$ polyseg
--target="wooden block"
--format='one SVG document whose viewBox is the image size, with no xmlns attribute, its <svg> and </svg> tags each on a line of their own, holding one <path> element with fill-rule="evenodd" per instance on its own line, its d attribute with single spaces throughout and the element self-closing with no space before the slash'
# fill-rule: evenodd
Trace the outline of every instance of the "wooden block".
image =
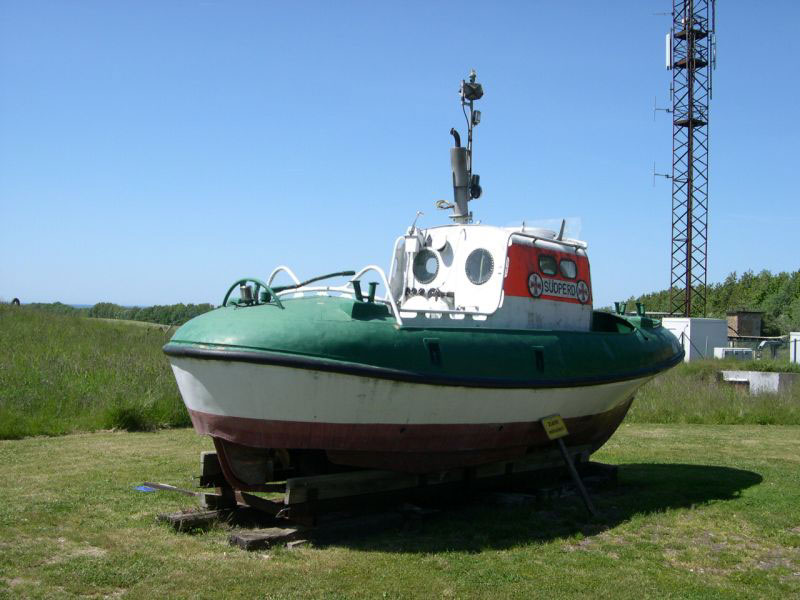
<svg viewBox="0 0 800 600">
<path fill-rule="evenodd" d="M 203 493 L 199 494 L 200 502 L 203 507 L 216 510 L 219 509 L 234 508 L 238 505 L 232 489 L 223 489 L 220 494 L 207 494 Z"/>
<path fill-rule="evenodd" d="M 200 463 L 201 473 L 199 477 L 199 486 L 210 488 L 217 487 L 230 488 L 230 485 L 224 477 L 217 453 L 213 451 L 203 451 L 200 455 Z"/>
<path fill-rule="evenodd" d="M 244 530 L 235 532 L 229 536 L 229 543 L 244 550 L 252 551 L 267 548 L 275 545 L 292 541 L 304 534 L 305 530 L 301 528 L 286 528 L 275 527 L 271 528 Z"/>
<path fill-rule="evenodd" d="M 559 468 L 563 466 L 563 458 L 558 450 L 554 448 L 541 452 L 537 452 L 513 461 L 502 461 L 476 467 L 456 469 L 427 474 L 423 476 L 378 470 L 367 470 L 308 477 L 287 478 L 284 503 L 288 506 L 362 495 L 382 493 L 415 488 L 423 485 L 430 486 L 498 477 L 511 473 L 522 473 L 545 469 Z M 568 450 L 571 455 L 581 455 L 589 451 L 589 445 L 570 447 Z"/>
<path fill-rule="evenodd" d="M 203 510 L 199 511 L 191 511 L 166 514 L 158 514 L 157 521 L 169 523 L 177 531 L 185 531 L 193 529 L 204 529 L 209 527 L 220 520 L 222 516 L 221 511 L 215 510 Z"/>
<path fill-rule="evenodd" d="M 286 547 L 290 550 L 296 549 L 309 543 L 309 540 L 305 539 L 298 539 L 291 541 L 287 542 Z"/>
<path fill-rule="evenodd" d="M 200 456 L 201 476 L 210 478 L 222 474 L 222 472 L 217 453 L 213 451 L 203 451 Z"/>
<path fill-rule="evenodd" d="M 419 485 L 419 479 L 417 475 L 399 473 L 388 471 L 369 470 L 308 477 L 300 477 L 288 479 L 286 483 L 285 504 L 290 505 L 304 502 L 383 492 L 415 487 Z"/>
<path fill-rule="evenodd" d="M 224 477 L 222 473 L 214 475 L 202 475 L 194 478 L 198 480 L 198 486 L 206 488 L 222 487 L 226 487 L 230 488 L 230 485 Z"/>
</svg>

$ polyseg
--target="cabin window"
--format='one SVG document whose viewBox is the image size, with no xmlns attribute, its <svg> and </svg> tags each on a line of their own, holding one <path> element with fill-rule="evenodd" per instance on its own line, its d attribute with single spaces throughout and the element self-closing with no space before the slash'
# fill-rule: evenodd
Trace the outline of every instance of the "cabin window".
<svg viewBox="0 0 800 600">
<path fill-rule="evenodd" d="M 540 254 L 538 260 L 539 268 L 542 274 L 547 275 L 555 275 L 557 272 L 557 262 L 554 256 L 544 254 Z"/>
<path fill-rule="evenodd" d="M 465 270 L 467 276 L 470 282 L 476 285 L 480 285 L 486 283 L 490 278 L 492 274 L 494 266 L 492 255 L 488 250 L 480 248 L 471 252 L 466 261 Z"/>
<path fill-rule="evenodd" d="M 559 267 L 561 275 L 566 278 L 571 279 L 575 279 L 577 275 L 577 267 L 575 261 L 564 259 L 559 262 Z"/>
<path fill-rule="evenodd" d="M 438 272 L 439 266 L 439 261 L 435 253 L 428 249 L 424 249 L 416 255 L 413 264 L 413 273 L 416 280 L 420 283 L 426 284 L 432 282 L 435 278 Z"/>
</svg>

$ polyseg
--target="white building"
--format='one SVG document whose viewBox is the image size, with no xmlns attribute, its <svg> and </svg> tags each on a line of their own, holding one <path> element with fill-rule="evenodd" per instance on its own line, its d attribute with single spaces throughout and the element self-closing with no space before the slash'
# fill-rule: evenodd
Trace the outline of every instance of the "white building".
<svg viewBox="0 0 800 600">
<path fill-rule="evenodd" d="M 676 336 L 684 349 L 686 362 L 704 358 L 714 358 L 714 347 L 724 347 L 728 345 L 728 327 L 726 319 L 674 317 L 664 317 L 661 324 Z"/>
</svg>

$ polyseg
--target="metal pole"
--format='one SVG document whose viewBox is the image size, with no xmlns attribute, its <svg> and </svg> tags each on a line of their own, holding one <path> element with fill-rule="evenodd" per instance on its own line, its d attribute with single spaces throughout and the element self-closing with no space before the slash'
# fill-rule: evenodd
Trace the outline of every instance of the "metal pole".
<svg viewBox="0 0 800 600">
<path fill-rule="evenodd" d="M 597 512 L 585 487 L 575 467 L 562 438 L 557 438 L 557 442 L 563 458 L 568 467 L 571 476 L 580 493 L 586 507 L 591 516 L 597 516 Z"/>
<path fill-rule="evenodd" d="M 684 31 L 686 32 L 688 46 L 686 60 L 688 95 L 687 181 L 687 212 L 686 259 L 685 302 L 685 317 L 691 317 L 692 293 L 693 230 L 694 226 L 693 220 L 694 154 L 694 107 L 695 51 L 693 28 L 694 7 L 692 0 L 688 4 L 688 9 L 685 15 Z"/>
</svg>

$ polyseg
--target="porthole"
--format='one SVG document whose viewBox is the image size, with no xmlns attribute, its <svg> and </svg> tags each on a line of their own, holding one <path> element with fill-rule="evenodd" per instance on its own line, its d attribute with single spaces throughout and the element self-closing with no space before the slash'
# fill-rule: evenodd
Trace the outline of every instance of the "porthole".
<svg viewBox="0 0 800 600">
<path fill-rule="evenodd" d="M 553 256 L 545 254 L 540 254 L 538 261 L 540 272 L 545 275 L 555 275 L 557 272 L 557 264 L 556 260 Z"/>
<path fill-rule="evenodd" d="M 426 284 L 432 282 L 435 278 L 438 272 L 439 266 L 439 261 L 435 253 L 428 249 L 422 249 L 416 256 L 413 263 L 413 273 L 415 278 L 419 283 Z"/>
<path fill-rule="evenodd" d="M 494 262 L 491 253 L 485 249 L 480 248 L 471 252 L 466 261 L 465 270 L 467 276 L 470 282 L 476 285 L 480 285 L 486 283 L 491 277 L 494 266 Z"/>
<path fill-rule="evenodd" d="M 577 275 L 577 267 L 575 262 L 567 259 L 563 259 L 559 261 L 559 269 L 562 276 L 569 279 L 575 279 Z"/>
</svg>

